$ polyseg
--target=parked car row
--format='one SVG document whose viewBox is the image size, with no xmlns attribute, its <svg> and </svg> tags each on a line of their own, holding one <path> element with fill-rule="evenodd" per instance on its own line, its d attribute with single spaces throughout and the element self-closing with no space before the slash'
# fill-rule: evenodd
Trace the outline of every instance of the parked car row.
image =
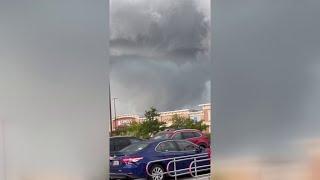
<svg viewBox="0 0 320 180">
<path fill-rule="evenodd" d="M 182 140 L 186 140 L 198 145 L 204 148 L 208 148 L 210 143 L 209 144 L 209 140 L 201 131 L 193 129 L 172 130 L 170 128 L 169 130 L 163 131 L 156 134 L 152 139 L 169 139 Z"/>
<path fill-rule="evenodd" d="M 169 130 L 161 132 L 157 134 L 149 140 L 143 140 L 133 137 L 114 137 L 110 138 L 110 179 L 126 179 L 145 178 L 155 180 L 164 180 L 167 176 L 165 173 L 167 168 L 170 167 L 170 158 L 177 158 L 187 156 L 191 156 L 203 153 L 207 153 L 210 155 L 209 143 L 207 138 L 199 130 L 186 130 Z M 184 161 L 180 161 L 176 163 L 176 169 L 185 169 L 189 168 L 192 159 Z M 199 164 L 202 165 L 210 165 L 209 161 L 204 161 Z M 147 167 L 148 162 L 150 165 Z"/>
</svg>

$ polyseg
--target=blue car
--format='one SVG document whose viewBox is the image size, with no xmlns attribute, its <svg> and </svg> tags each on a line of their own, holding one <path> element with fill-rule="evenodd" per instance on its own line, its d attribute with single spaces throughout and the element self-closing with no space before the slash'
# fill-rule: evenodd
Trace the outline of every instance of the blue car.
<svg viewBox="0 0 320 180">
<path fill-rule="evenodd" d="M 172 171 L 174 167 L 174 163 L 172 163 L 173 158 L 181 158 L 185 156 L 191 157 L 199 155 L 196 154 L 206 154 L 201 158 L 205 160 L 198 163 L 197 162 L 197 166 L 202 165 L 210 165 L 210 161 L 204 159 L 208 159 L 210 155 L 210 149 L 206 149 L 202 148 L 195 144 L 191 142 L 183 140 L 153 140 L 149 141 L 144 141 L 133 144 L 123 149 L 118 152 L 112 157 L 110 157 L 110 179 L 128 179 L 145 178 L 155 180 L 164 180 L 169 174 L 162 174 L 166 172 L 167 168 Z M 189 168 L 192 163 L 193 159 L 189 158 L 189 159 L 176 162 L 176 170 L 183 170 L 177 173 L 189 173 Z M 145 172 L 148 170 L 149 173 Z"/>
</svg>

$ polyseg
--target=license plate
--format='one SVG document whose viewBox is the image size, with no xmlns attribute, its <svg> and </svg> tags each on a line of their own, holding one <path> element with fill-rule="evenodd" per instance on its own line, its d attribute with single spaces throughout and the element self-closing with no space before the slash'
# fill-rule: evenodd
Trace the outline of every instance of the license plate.
<svg viewBox="0 0 320 180">
<path fill-rule="evenodd" d="M 114 166 L 118 166 L 120 164 L 119 161 L 113 161 L 112 164 Z"/>
</svg>

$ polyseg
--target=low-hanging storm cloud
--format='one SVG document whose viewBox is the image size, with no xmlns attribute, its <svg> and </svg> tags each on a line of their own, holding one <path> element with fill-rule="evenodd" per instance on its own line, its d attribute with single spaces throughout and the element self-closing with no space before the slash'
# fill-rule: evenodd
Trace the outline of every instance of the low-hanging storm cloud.
<svg viewBox="0 0 320 180">
<path fill-rule="evenodd" d="M 191 107 L 201 103 L 209 102 L 210 97 L 209 54 L 209 7 L 209 1 L 205 0 L 201 1 L 189 0 L 180 1 L 158 0 L 148 1 L 150 0 L 118 1 L 113 0 L 111 3 L 111 14 L 110 18 L 111 26 L 110 42 L 111 50 L 111 95 L 120 99 L 117 105 L 119 113 L 142 113 L 151 106 L 157 107 L 160 111 Z"/>
</svg>

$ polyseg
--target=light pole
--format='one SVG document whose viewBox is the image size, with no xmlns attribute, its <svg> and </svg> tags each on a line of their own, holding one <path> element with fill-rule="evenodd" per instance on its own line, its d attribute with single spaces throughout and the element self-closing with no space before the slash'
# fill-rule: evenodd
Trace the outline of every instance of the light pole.
<svg viewBox="0 0 320 180">
<path fill-rule="evenodd" d="M 119 98 L 113 98 L 114 114 L 114 120 L 116 121 L 117 120 L 116 109 L 116 100 Z M 114 128 L 115 128 L 115 127 L 114 126 Z"/>
<path fill-rule="evenodd" d="M 109 113 L 110 111 L 109 115 L 110 121 L 109 120 L 110 124 L 110 138 L 112 135 L 112 125 L 113 127 L 112 120 L 112 113 L 111 98 L 111 92 L 110 88 L 111 90 L 110 85 L 110 81 L 109 84 Z"/>
</svg>

